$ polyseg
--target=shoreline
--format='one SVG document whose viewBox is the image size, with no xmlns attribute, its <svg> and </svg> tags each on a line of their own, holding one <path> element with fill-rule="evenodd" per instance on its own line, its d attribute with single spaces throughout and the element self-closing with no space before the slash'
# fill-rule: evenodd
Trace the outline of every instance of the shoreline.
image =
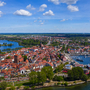
<svg viewBox="0 0 90 90">
<path fill-rule="evenodd" d="M 60 81 L 62 82 L 54 81 L 53 81 L 49 83 L 45 83 L 43 84 L 47 84 L 49 85 L 36 86 L 34 87 L 36 88 L 31 88 L 31 86 L 28 90 L 38 89 L 52 87 L 61 87 L 61 88 L 65 87 L 65 88 L 79 85 L 84 84 L 88 82 L 90 82 L 90 79 L 86 80 L 88 81 L 75 80 L 77 81 L 67 81 L 68 85 L 67 86 L 63 85 L 62 86 L 61 84 L 67 82 L 65 81 Z M 24 90 L 24 87 L 26 86 L 20 86 L 20 88 L 18 90 Z M 17 88 L 18 86 L 15 86 L 16 90 L 18 89 Z M 11 87 L 7 87 L 6 90 L 7 90 Z M 60 85 L 57 85 L 57 83 L 61 83 L 60 84 Z M 25 85 L 28 86 L 30 85 Z M 51 85 L 51 83 L 52 83 L 52 84 Z M 71 83 L 71 84 L 70 85 L 70 83 Z"/>
<path fill-rule="evenodd" d="M 35 89 L 38 89 L 51 87 L 62 87 L 60 88 L 66 87 L 70 87 L 78 85 L 84 84 L 88 82 L 89 82 L 90 82 L 90 78 L 88 81 L 87 79 L 87 82 L 85 81 L 80 82 L 78 83 L 68 84 L 67 86 L 63 85 L 55 85 L 43 86 L 35 86 L 34 90 Z M 33 90 L 31 87 L 29 90 Z M 70 80 L 69 82 L 71 82 Z M 74 80 L 73 82 L 75 82 Z"/>
<path fill-rule="evenodd" d="M 84 64 L 82 65 L 86 66 L 90 63 L 86 64 L 78 62 L 71 57 L 72 56 L 85 56 L 85 55 L 81 55 L 77 54 L 79 55 L 74 55 L 73 53 L 73 55 L 65 53 L 64 53 L 67 58 L 68 62 L 71 63 L 69 62 L 74 62 L 78 64 Z M 88 57 L 90 57 L 89 55 Z M 88 55 L 86 55 L 86 56 L 87 56 Z"/>
</svg>

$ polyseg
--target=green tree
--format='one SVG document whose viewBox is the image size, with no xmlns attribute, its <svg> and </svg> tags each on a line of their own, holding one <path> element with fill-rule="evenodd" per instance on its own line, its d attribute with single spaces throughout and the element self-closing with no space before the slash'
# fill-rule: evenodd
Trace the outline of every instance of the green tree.
<svg viewBox="0 0 90 90">
<path fill-rule="evenodd" d="M 68 72 L 68 76 L 70 80 L 74 80 L 74 75 L 72 70 L 69 70 Z"/>
<path fill-rule="evenodd" d="M 0 54 L 2 52 L 0 49 Z"/>
<path fill-rule="evenodd" d="M 15 88 L 16 87 L 12 86 L 8 89 L 11 90 L 15 90 Z"/>
<path fill-rule="evenodd" d="M 38 81 L 38 83 L 42 83 L 43 84 L 46 80 L 47 79 L 46 76 L 45 72 L 39 72 L 37 73 L 38 77 L 37 75 Z"/>
<path fill-rule="evenodd" d="M 60 64 L 54 71 L 55 73 L 60 72 L 62 71 L 63 67 L 67 64 L 69 63 L 67 62 L 64 64 Z"/>
<path fill-rule="evenodd" d="M 30 87 L 29 86 L 25 86 L 24 89 L 25 90 L 29 90 Z"/>
<path fill-rule="evenodd" d="M 27 58 L 27 56 L 26 55 L 23 56 L 24 60 L 25 62 Z"/>
<path fill-rule="evenodd" d="M 32 85 L 36 84 L 37 82 L 38 84 L 37 72 L 32 71 L 29 75 L 29 80 Z"/>
<path fill-rule="evenodd" d="M 63 81 L 64 80 L 62 76 L 59 76 L 55 75 L 53 79 L 55 81 Z"/>
<path fill-rule="evenodd" d="M 68 71 L 68 75 L 71 80 L 76 80 L 81 79 L 82 75 L 83 77 L 84 72 L 82 68 L 80 67 L 74 67 L 73 69 Z"/>
<path fill-rule="evenodd" d="M 59 55 L 56 56 L 59 57 L 60 60 L 61 56 Z"/>
<path fill-rule="evenodd" d="M 65 48 L 65 44 L 63 44 L 61 51 L 67 50 Z"/>
<path fill-rule="evenodd" d="M 83 69 L 80 67 L 76 67 L 72 69 L 74 75 L 74 79 L 81 79 L 81 78 L 84 73 Z"/>
<path fill-rule="evenodd" d="M 9 56 L 7 57 L 5 58 L 7 59 L 11 59 L 11 57 Z"/>
<path fill-rule="evenodd" d="M 46 73 L 46 77 L 50 80 L 54 79 L 53 78 L 53 74 L 54 76 L 53 70 L 51 66 L 45 66 L 44 69 L 43 67 L 41 71 Z"/>
<path fill-rule="evenodd" d="M 84 81 L 87 81 L 88 77 L 86 74 L 83 74 L 82 78 L 80 78 Z"/>
<path fill-rule="evenodd" d="M 5 90 L 7 86 L 7 83 L 5 82 L 1 82 L 0 85 L 1 90 Z"/>
<path fill-rule="evenodd" d="M 64 80 L 62 76 L 58 76 L 57 79 L 59 81 L 63 81 Z"/>
<path fill-rule="evenodd" d="M 66 86 L 68 86 L 68 83 L 66 82 L 63 84 Z"/>
</svg>

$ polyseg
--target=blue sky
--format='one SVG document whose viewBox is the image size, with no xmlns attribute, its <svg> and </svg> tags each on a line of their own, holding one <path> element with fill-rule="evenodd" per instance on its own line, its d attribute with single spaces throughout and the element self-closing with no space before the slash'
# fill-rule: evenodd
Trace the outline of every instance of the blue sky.
<svg viewBox="0 0 90 90">
<path fill-rule="evenodd" d="M 90 0 L 0 0 L 0 33 L 90 33 Z"/>
</svg>

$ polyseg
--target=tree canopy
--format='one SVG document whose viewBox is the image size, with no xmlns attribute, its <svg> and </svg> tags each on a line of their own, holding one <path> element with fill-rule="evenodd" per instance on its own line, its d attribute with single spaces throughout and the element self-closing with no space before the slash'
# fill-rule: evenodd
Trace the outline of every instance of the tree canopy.
<svg viewBox="0 0 90 90">
<path fill-rule="evenodd" d="M 80 67 L 74 67 L 73 69 L 68 71 L 68 75 L 71 80 L 77 80 L 81 79 L 84 73 L 83 69 Z"/>
<path fill-rule="evenodd" d="M 1 90 L 5 90 L 7 86 L 7 83 L 5 82 L 1 82 L 0 85 Z"/>
<path fill-rule="evenodd" d="M 5 58 L 7 59 L 11 59 L 11 57 L 9 56 L 7 57 Z"/>
<path fill-rule="evenodd" d="M 30 83 L 34 85 L 35 84 L 38 82 L 37 73 L 37 72 L 32 71 L 29 75 L 29 77 Z"/>
<path fill-rule="evenodd" d="M 39 72 L 37 73 L 38 77 L 37 75 L 38 81 L 38 83 L 42 83 L 42 84 L 46 81 L 47 77 L 46 79 L 46 74 L 43 72 Z"/>
<path fill-rule="evenodd" d="M 44 69 L 43 67 L 41 71 L 46 73 L 46 77 L 50 80 L 54 79 L 53 78 L 53 74 L 54 76 L 53 70 L 51 66 L 45 66 Z"/>
<path fill-rule="evenodd" d="M 46 79 L 46 74 L 45 73 L 41 71 L 42 72 L 36 72 L 32 71 L 29 75 L 29 79 L 31 84 L 33 85 L 42 83 L 42 84 L 46 81 L 47 77 Z"/>
</svg>

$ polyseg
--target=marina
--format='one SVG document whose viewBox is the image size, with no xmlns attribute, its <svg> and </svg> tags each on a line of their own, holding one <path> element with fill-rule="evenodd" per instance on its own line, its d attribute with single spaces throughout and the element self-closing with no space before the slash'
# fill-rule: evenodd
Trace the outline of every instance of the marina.
<svg viewBox="0 0 90 90">
<path fill-rule="evenodd" d="M 83 61 L 81 58 L 76 58 L 76 61 L 84 62 Z"/>
<path fill-rule="evenodd" d="M 79 55 L 77 56 L 71 56 L 72 59 L 81 64 L 85 65 L 90 64 L 90 57 L 88 56 L 83 55 Z"/>
</svg>

